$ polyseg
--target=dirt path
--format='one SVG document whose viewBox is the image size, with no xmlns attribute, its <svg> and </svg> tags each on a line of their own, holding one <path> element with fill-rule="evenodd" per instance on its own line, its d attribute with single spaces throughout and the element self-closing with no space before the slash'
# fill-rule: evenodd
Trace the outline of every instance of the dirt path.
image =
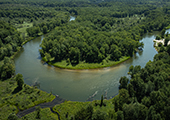
<svg viewBox="0 0 170 120">
<path fill-rule="evenodd" d="M 60 118 L 59 113 L 56 112 L 52 110 L 52 107 L 56 106 L 55 105 L 63 103 L 65 100 L 58 97 L 57 97 L 52 101 L 47 103 L 43 103 L 30 108 L 22 111 L 19 110 L 19 112 L 17 114 L 18 117 L 20 118 L 26 115 L 27 114 L 28 114 L 35 111 L 37 106 L 40 106 L 41 108 L 45 108 L 49 107 L 51 111 L 52 112 L 58 115 L 58 119 L 60 120 Z"/>
</svg>

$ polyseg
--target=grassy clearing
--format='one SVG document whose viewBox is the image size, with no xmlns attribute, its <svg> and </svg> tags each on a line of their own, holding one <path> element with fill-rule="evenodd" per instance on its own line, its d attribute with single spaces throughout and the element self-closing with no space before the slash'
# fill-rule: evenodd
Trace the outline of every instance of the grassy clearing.
<svg viewBox="0 0 170 120">
<path fill-rule="evenodd" d="M 40 112 L 40 117 L 41 115 L 40 119 L 43 120 L 58 120 L 58 115 L 51 112 L 50 108 L 43 108 L 45 109 L 41 109 Z M 35 111 L 31 113 L 26 115 L 27 116 L 25 116 L 20 119 L 24 120 L 22 119 L 27 120 L 35 120 L 36 119 L 37 111 Z"/>
<path fill-rule="evenodd" d="M 18 111 L 17 107 L 22 110 L 32 107 L 41 103 L 52 101 L 55 97 L 54 95 L 50 94 L 33 87 L 29 86 L 25 84 L 24 85 L 22 90 L 18 91 L 16 90 L 17 86 L 17 82 L 16 81 L 12 79 L 7 79 L 9 80 L 1 81 L 0 82 L 0 120 L 3 120 L 7 118 L 10 113 L 17 113 Z M 7 117 L 4 117 L 5 116 Z"/>
<path fill-rule="evenodd" d="M 26 30 L 28 28 L 32 27 L 33 25 L 33 23 L 29 23 L 25 22 L 22 24 L 16 24 L 15 27 L 16 27 L 18 31 L 22 33 L 21 35 L 23 36 L 23 34 L 26 38 L 28 36 Z"/>
<path fill-rule="evenodd" d="M 123 62 L 129 59 L 130 58 L 132 57 L 129 56 L 125 56 L 119 59 L 121 60 L 118 61 L 106 61 L 99 63 L 87 63 L 81 62 L 78 64 L 74 66 L 70 64 L 68 66 L 68 62 L 67 64 L 66 60 L 62 60 L 64 61 L 54 63 L 48 62 L 49 65 L 52 65 L 56 67 L 67 69 L 94 69 L 107 67 L 114 66 Z M 42 60 L 45 61 L 47 60 L 43 58 Z"/>
<path fill-rule="evenodd" d="M 69 119 L 75 115 L 77 111 L 78 113 L 78 111 L 82 109 L 81 108 L 85 107 L 84 108 L 88 106 L 90 104 L 92 105 L 94 112 L 98 110 L 100 110 L 102 112 L 106 112 L 108 115 L 111 111 L 114 117 L 115 116 L 116 116 L 115 112 L 113 108 L 114 108 L 114 105 L 112 103 L 113 99 L 109 99 L 111 100 L 104 100 L 104 103 L 107 105 L 105 106 L 100 107 L 99 105 L 95 106 L 97 105 L 95 104 L 100 104 L 100 100 L 96 100 L 91 102 L 80 102 L 66 101 L 63 103 L 59 105 L 54 106 L 53 109 L 55 111 L 59 113 L 61 120 L 67 119 L 66 118 L 66 114 L 68 114 L 68 119 Z"/>
</svg>

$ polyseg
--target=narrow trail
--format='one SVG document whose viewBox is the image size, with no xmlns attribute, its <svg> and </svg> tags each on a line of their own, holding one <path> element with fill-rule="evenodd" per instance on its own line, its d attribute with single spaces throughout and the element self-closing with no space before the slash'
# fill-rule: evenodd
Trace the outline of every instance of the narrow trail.
<svg viewBox="0 0 170 120">
<path fill-rule="evenodd" d="M 42 108 L 46 108 L 49 107 L 51 111 L 52 112 L 58 115 L 58 119 L 60 120 L 60 116 L 59 113 L 56 112 L 52 110 L 52 107 L 56 106 L 55 105 L 63 103 L 65 100 L 61 98 L 57 97 L 53 100 L 53 101 L 45 103 L 40 104 L 25 110 L 21 111 L 19 109 L 19 112 L 17 114 L 18 117 L 20 118 L 26 115 L 27 114 L 28 114 L 35 111 L 36 110 L 36 106 L 37 108 L 38 106 Z"/>
</svg>

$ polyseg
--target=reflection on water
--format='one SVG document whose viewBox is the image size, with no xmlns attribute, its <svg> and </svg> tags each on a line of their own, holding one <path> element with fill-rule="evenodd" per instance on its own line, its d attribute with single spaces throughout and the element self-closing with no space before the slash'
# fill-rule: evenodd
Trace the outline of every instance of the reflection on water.
<svg viewBox="0 0 170 120">
<path fill-rule="evenodd" d="M 52 67 L 48 65 L 41 61 L 39 51 L 39 45 L 44 37 L 40 37 L 27 43 L 17 56 L 16 55 L 15 61 L 16 69 L 16 73 L 20 73 L 23 74 L 25 83 L 31 85 L 36 82 L 35 81 L 40 83 L 40 89 L 41 89 L 48 92 L 52 92 L 53 94 L 57 94 L 61 97 L 69 100 L 78 101 L 84 101 L 86 100 L 95 93 L 93 100 L 94 99 L 100 99 L 101 95 L 105 95 L 107 92 L 107 96 L 110 97 L 116 95 L 118 92 L 119 80 L 121 76 L 128 76 L 127 74 L 128 70 L 131 65 L 141 65 L 141 67 L 144 67 L 146 63 L 150 60 L 153 60 L 153 56 L 157 53 L 153 46 L 153 40 L 156 36 L 152 34 L 148 34 L 144 36 L 142 40 L 145 45 L 144 46 L 144 51 L 142 52 L 137 53 L 130 59 L 114 67 L 110 67 L 101 69 L 89 70 L 68 70 Z"/>
</svg>

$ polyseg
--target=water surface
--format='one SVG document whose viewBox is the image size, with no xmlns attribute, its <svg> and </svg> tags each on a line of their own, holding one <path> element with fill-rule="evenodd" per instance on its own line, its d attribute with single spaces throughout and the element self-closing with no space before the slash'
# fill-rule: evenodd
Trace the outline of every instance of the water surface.
<svg viewBox="0 0 170 120">
<path fill-rule="evenodd" d="M 31 41 L 24 45 L 23 48 L 16 57 L 15 59 L 16 73 L 20 73 L 23 74 L 24 80 L 25 83 L 29 85 L 33 85 L 35 81 L 41 82 L 40 83 L 40 89 L 41 89 L 48 92 L 52 92 L 53 94 L 57 94 L 61 97 L 65 99 L 76 101 L 83 101 L 87 100 L 89 96 L 93 95 L 96 91 L 97 95 L 92 99 L 100 99 L 101 95 L 105 95 L 107 92 L 107 98 L 111 98 L 109 97 L 116 95 L 118 92 L 119 80 L 121 76 L 128 76 L 127 74 L 128 70 L 131 65 L 141 65 L 143 68 L 149 60 L 153 60 L 154 55 L 158 52 L 153 48 L 153 39 L 155 38 L 156 34 L 157 33 L 153 34 L 146 34 L 141 41 L 145 44 L 144 47 L 144 51 L 140 53 L 136 53 L 133 58 L 130 59 L 114 67 L 92 70 L 69 70 L 61 69 L 49 66 L 41 61 L 41 58 L 39 52 L 39 46 L 43 38 L 43 36 L 42 36 Z"/>
<path fill-rule="evenodd" d="M 75 17 L 74 16 L 70 16 L 70 20 L 68 21 L 74 21 L 75 19 Z"/>
</svg>

